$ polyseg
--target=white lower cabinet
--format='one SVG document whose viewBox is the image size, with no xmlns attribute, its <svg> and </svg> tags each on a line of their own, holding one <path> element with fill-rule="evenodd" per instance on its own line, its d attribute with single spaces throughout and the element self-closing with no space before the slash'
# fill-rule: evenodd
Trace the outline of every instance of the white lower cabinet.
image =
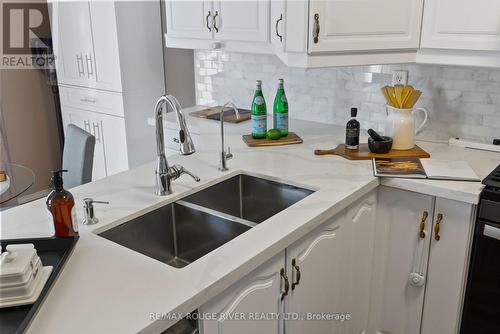
<svg viewBox="0 0 500 334">
<path fill-rule="evenodd" d="M 468 255 L 473 223 L 474 205 L 392 188 L 380 187 L 379 192 L 377 212 L 377 238 L 375 270 L 372 290 L 373 296 L 370 321 L 369 333 L 381 333 L 394 334 L 398 333 L 447 334 L 458 333 L 463 293 L 465 288 Z"/>
<path fill-rule="evenodd" d="M 427 258 L 430 238 L 433 210 L 433 197 L 392 188 L 380 187 L 378 197 L 375 260 L 373 278 L 369 333 L 404 334 L 415 334 L 420 333 L 421 316 L 424 303 L 425 285 L 418 286 L 409 283 L 409 274 L 417 271 L 425 279 L 427 272 Z M 424 233 L 422 238 L 420 232 L 422 228 Z"/>
<path fill-rule="evenodd" d="M 223 314 L 243 312 L 247 318 L 251 313 L 288 314 L 280 319 L 257 321 L 248 321 L 206 320 L 201 322 L 201 332 L 206 334 L 237 333 L 312 333 L 362 332 L 366 328 L 368 317 L 369 305 L 365 295 L 369 294 L 371 277 L 374 240 L 376 195 L 371 194 L 349 209 L 343 211 L 327 221 L 248 276 L 198 310 L 202 313 L 210 313 L 215 312 Z M 349 313 L 352 320 L 348 321 L 310 320 L 300 321 L 292 320 L 297 314 L 302 317 L 317 316 L 324 314 L 333 315 L 337 313 Z M 359 241 L 352 243 L 353 238 Z"/>
<path fill-rule="evenodd" d="M 436 198 L 434 214 L 435 213 L 429 258 L 428 270 L 421 334 L 431 334 L 436 333 L 445 334 L 458 333 L 460 317 L 462 311 L 463 295 L 465 287 L 469 250 L 473 228 L 472 222 L 475 217 L 475 211 L 472 205 L 466 205 L 460 202 L 441 198 Z M 439 230 L 436 229 L 439 221 Z"/>
<path fill-rule="evenodd" d="M 68 124 L 73 124 L 93 135 L 95 139 L 92 179 L 93 181 L 128 169 L 128 159 L 124 118 L 81 109 L 66 105 L 61 105 L 64 130 Z"/>
<path fill-rule="evenodd" d="M 277 317 L 273 320 L 264 319 L 260 320 L 249 319 L 250 315 L 258 312 L 264 314 L 274 314 L 281 315 L 283 311 L 283 304 L 281 299 L 285 286 L 283 277 L 285 277 L 285 252 L 283 251 L 269 261 L 227 290 L 199 309 L 200 314 L 210 314 L 215 313 L 221 315 L 215 320 L 206 320 L 200 321 L 200 333 L 220 334 L 225 333 L 252 334 L 259 333 L 274 334 L 283 333 L 281 320 Z M 245 314 L 246 319 L 242 320 L 235 317 L 239 314 Z M 234 315 L 234 319 L 229 318 Z"/>
<path fill-rule="evenodd" d="M 380 187 L 328 220 L 198 310 L 202 312 L 226 314 L 217 320 L 205 320 L 200 323 L 201 332 L 206 334 L 251 333 L 321 334 L 325 333 L 444 334 L 458 333 L 475 207 L 470 204 L 388 187 Z M 280 319 L 261 321 L 248 320 L 248 315 L 254 312 L 286 315 Z M 245 314 L 247 321 L 227 320 L 227 315 L 231 313 Z M 320 320 L 323 314 L 339 320 Z M 296 320 L 295 315 L 301 316 L 303 320 Z"/>
<path fill-rule="evenodd" d="M 286 323 L 286 334 L 293 334 L 308 333 L 312 334 L 333 333 L 361 333 L 365 331 L 368 323 L 369 299 L 371 277 L 373 258 L 376 195 L 374 193 L 362 199 L 356 204 L 326 222 L 287 249 L 287 266 L 291 283 L 291 290 L 286 304 L 288 312 L 305 316 L 307 320 L 291 320 Z M 323 314 L 333 316 L 338 313 L 341 320 L 344 315 L 349 314 L 350 319 L 345 321 L 337 320 L 312 320 L 311 316 L 318 317 Z M 297 280 L 300 271 L 300 281 Z"/>
</svg>

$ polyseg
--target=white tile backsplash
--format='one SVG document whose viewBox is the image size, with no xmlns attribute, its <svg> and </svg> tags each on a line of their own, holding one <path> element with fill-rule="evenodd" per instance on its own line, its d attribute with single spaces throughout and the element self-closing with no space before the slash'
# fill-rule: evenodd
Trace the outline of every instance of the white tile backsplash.
<svg viewBox="0 0 500 334">
<path fill-rule="evenodd" d="M 380 87 L 391 83 L 393 70 L 405 70 L 409 72 L 409 83 L 424 93 L 416 107 L 425 107 L 429 112 L 430 121 L 419 138 L 447 139 L 451 137 L 459 137 L 490 142 L 493 137 L 500 137 L 500 70 L 494 69 L 413 64 L 397 65 L 378 65 L 334 68 L 306 69 L 290 68 L 284 65 L 276 56 L 217 51 L 195 51 L 196 96 L 198 104 L 222 104 L 231 99 L 241 108 L 250 108 L 256 79 L 262 80 L 264 93 L 268 107 L 268 112 L 272 112 L 272 105 L 277 86 L 277 80 L 283 77 L 290 108 L 290 117 L 340 125 L 344 125 L 349 117 L 350 106 L 359 106 L 359 118 L 363 128 L 374 128 L 382 132 L 385 118 L 385 101 L 380 91 Z"/>
</svg>

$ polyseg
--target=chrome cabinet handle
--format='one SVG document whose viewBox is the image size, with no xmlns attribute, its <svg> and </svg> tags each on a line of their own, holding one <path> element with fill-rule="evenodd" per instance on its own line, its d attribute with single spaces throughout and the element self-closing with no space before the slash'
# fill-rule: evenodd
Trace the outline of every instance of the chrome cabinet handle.
<svg viewBox="0 0 500 334">
<path fill-rule="evenodd" d="M 426 221 L 428 217 L 428 212 L 426 211 L 424 211 L 422 216 L 421 221 L 419 225 L 419 236 L 421 239 L 425 238 L 426 234 L 425 231 Z"/>
<path fill-rule="evenodd" d="M 289 281 L 287 276 L 286 276 L 284 268 L 283 267 L 280 271 L 280 275 L 281 277 L 284 281 L 284 290 L 281 294 L 281 301 L 283 301 L 285 297 L 286 296 L 288 295 L 290 284 L 289 286 Z"/>
<path fill-rule="evenodd" d="M 76 57 L 78 69 L 79 78 L 80 77 L 86 73 L 84 73 L 83 58 L 81 54 L 79 54 L 81 55 L 76 54 Z"/>
<path fill-rule="evenodd" d="M 320 23 L 319 25 L 319 14 L 316 13 L 314 16 L 313 34 L 313 39 L 315 44 L 317 44 L 319 41 Z"/>
<path fill-rule="evenodd" d="M 84 130 L 89 133 L 91 132 L 90 123 L 89 121 L 84 121 Z"/>
<path fill-rule="evenodd" d="M 98 121 L 97 123 L 93 122 L 92 125 L 93 129 L 93 133 L 96 142 L 101 143 L 101 139 L 100 128 Z M 97 132 L 96 130 L 97 128 Z"/>
<path fill-rule="evenodd" d="M 296 282 L 293 282 L 293 274 L 292 277 L 292 283 L 291 287 L 292 291 L 296 288 L 295 287 L 299 285 L 301 277 L 300 267 L 297 265 L 296 264 L 296 258 L 292 259 L 292 267 L 295 269 L 296 273 Z"/>
<path fill-rule="evenodd" d="M 434 229 L 434 237 L 436 241 L 439 241 L 440 239 L 440 225 L 443 221 L 443 214 L 439 213 L 437 217 L 436 223 Z"/>
<path fill-rule="evenodd" d="M 81 98 L 80 100 L 81 102 L 96 103 L 97 101 L 96 99 L 88 98 Z"/>
<path fill-rule="evenodd" d="M 212 28 L 211 28 L 209 23 L 209 19 L 211 16 L 211 11 L 208 11 L 208 13 L 206 17 L 206 26 L 209 32 L 213 31 L 212 30 Z"/>
<path fill-rule="evenodd" d="M 213 27 L 216 33 L 220 32 L 219 31 L 219 28 L 217 26 L 217 16 L 219 15 L 217 10 L 216 12 L 215 10 L 215 14 L 213 18 Z"/>
<path fill-rule="evenodd" d="M 282 42 L 282 40 L 283 36 L 279 34 L 278 28 L 279 22 L 283 20 L 283 14 L 280 14 L 280 16 L 278 20 L 276 22 L 275 26 L 275 30 L 277 37 L 279 37 L 280 42 Z M 293 291 L 293 288 L 292 289 Z"/>
<path fill-rule="evenodd" d="M 89 78 L 94 74 L 92 61 L 92 57 L 87 55 L 86 56 L 87 73 L 87 74 Z M 89 65 L 90 63 L 90 67 Z"/>
</svg>

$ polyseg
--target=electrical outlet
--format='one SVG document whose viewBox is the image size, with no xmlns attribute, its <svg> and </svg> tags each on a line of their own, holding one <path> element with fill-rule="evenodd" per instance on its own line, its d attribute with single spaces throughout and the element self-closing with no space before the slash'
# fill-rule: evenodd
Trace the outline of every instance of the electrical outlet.
<svg viewBox="0 0 500 334">
<path fill-rule="evenodd" d="M 392 80 L 392 84 L 393 86 L 398 85 L 407 85 L 408 81 L 408 71 L 394 71 L 393 74 Z"/>
</svg>

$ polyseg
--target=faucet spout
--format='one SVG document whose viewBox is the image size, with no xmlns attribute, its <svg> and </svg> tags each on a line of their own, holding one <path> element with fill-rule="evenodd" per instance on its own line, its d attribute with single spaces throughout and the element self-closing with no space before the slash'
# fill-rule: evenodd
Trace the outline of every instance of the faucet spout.
<svg viewBox="0 0 500 334">
<path fill-rule="evenodd" d="M 231 102 L 226 102 L 223 106 L 220 112 L 220 118 L 221 140 L 221 144 L 220 161 L 219 168 L 217 168 L 221 171 L 226 171 L 228 170 L 227 165 L 227 160 L 231 159 L 233 156 L 230 151 L 230 147 L 228 147 L 228 151 L 227 154 L 225 150 L 224 131 L 224 113 L 226 109 L 226 107 L 231 107 L 234 111 L 238 120 L 240 116 L 238 109 L 235 105 L 235 104 Z"/>
<path fill-rule="evenodd" d="M 176 114 L 180 129 L 179 133 L 180 153 L 184 155 L 188 155 L 194 153 L 195 149 L 180 105 L 177 99 L 171 95 L 162 95 L 156 103 L 154 113 L 156 129 L 156 137 L 157 159 L 155 174 L 156 178 L 156 194 L 162 196 L 167 195 L 172 193 L 171 186 L 171 181 L 176 179 L 183 174 L 189 174 L 198 182 L 199 178 L 194 175 L 181 166 L 176 165 L 169 167 L 165 154 L 163 123 L 163 108 L 167 103 Z"/>
</svg>

